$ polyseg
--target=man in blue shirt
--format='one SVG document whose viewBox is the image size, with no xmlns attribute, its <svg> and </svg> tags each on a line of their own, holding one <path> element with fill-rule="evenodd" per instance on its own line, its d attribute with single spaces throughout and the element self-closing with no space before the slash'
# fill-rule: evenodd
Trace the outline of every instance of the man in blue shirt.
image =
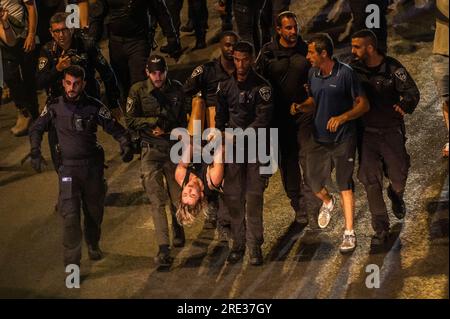
<svg viewBox="0 0 450 319">
<path fill-rule="evenodd" d="M 318 223 L 321 228 L 326 228 L 331 218 L 331 213 L 336 203 L 334 196 L 329 193 L 325 186 L 331 175 L 332 169 L 336 168 L 336 181 L 340 192 L 345 221 L 345 231 L 340 249 L 342 253 L 354 251 L 356 244 L 356 238 L 353 228 L 354 199 L 353 194 L 353 180 L 354 160 L 356 148 L 356 128 L 354 120 L 369 110 L 369 105 L 355 73 L 350 67 L 333 58 L 333 42 L 327 34 L 320 34 L 311 38 L 308 44 L 308 53 L 307 58 L 313 67 L 310 71 L 309 78 L 309 92 L 310 96 L 304 103 L 291 105 L 291 114 L 295 115 L 300 112 L 314 112 L 314 124 L 313 137 L 307 151 L 307 175 L 312 189 L 316 196 L 323 201 L 318 218 Z"/>
</svg>

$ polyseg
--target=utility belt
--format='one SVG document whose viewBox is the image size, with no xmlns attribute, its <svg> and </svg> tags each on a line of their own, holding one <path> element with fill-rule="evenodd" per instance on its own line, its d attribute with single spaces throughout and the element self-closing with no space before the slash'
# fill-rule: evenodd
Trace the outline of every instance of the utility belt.
<svg viewBox="0 0 450 319">
<path fill-rule="evenodd" d="M 399 133 L 403 135 L 405 134 L 404 126 L 395 126 L 397 127 L 384 128 L 366 127 L 364 127 L 364 131 L 366 132 L 378 134 L 382 135 L 386 134 Z"/>
<path fill-rule="evenodd" d="M 95 165 L 101 166 L 99 165 L 104 166 L 105 156 L 104 151 L 102 147 L 98 145 L 97 150 L 97 154 L 91 157 L 83 159 L 67 159 L 61 158 L 61 162 L 63 166 L 97 166 Z"/>
</svg>

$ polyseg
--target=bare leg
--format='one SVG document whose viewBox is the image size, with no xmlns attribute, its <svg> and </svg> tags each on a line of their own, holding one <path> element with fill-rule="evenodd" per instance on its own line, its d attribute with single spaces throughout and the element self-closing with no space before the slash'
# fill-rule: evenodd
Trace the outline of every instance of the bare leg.
<svg viewBox="0 0 450 319">
<path fill-rule="evenodd" d="M 351 190 L 341 191 L 341 201 L 344 213 L 345 223 L 345 229 L 348 230 L 353 230 L 353 226 L 354 206 L 353 191 Z"/>
<path fill-rule="evenodd" d="M 327 189 L 325 188 L 324 188 L 319 192 L 314 194 L 320 199 L 327 205 L 331 202 L 332 199 Z"/>
</svg>

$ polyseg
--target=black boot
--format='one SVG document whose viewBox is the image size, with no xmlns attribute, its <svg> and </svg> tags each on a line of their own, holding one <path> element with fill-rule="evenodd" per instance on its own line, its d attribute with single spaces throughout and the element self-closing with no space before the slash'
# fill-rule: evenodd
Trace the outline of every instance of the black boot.
<svg viewBox="0 0 450 319">
<path fill-rule="evenodd" d="M 227 261 L 232 264 L 234 264 L 242 260 L 245 253 L 245 248 L 239 247 L 233 247 L 230 252 L 227 258 Z"/>
<path fill-rule="evenodd" d="M 160 52 L 167 54 L 171 57 L 176 59 L 180 57 L 182 53 L 182 50 L 181 45 L 179 41 L 168 41 L 168 44 L 160 47 Z"/>
<path fill-rule="evenodd" d="M 254 266 L 258 266 L 263 264 L 263 260 L 262 251 L 260 246 L 254 246 L 249 249 L 250 259 L 250 264 Z"/>
<path fill-rule="evenodd" d="M 159 266 L 167 266 L 165 267 L 171 266 L 172 262 L 173 264 L 173 259 L 170 255 L 170 250 L 168 246 L 169 245 L 162 245 L 159 247 L 159 251 L 157 255 L 154 259 L 155 263 Z"/>
<path fill-rule="evenodd" d="M 193 50 L 197 50 L 206 48 L 207 44 L 206 43 L 206 36 L 203 34 L 196 37 L 196 42 L 195 46 Z"/>
<path fill-rule="evenodd" d="M 176 247 L 183 247 L 185 244 L 185 235 L 184 230 L 182 226 L 178 224 L 178 223 L 175 217 L 172 221 L 173 241 L 173 246 Z"/>
<path fill-rule="evenodd" d="M 93 260 L 101 260 L 103 257 L 103 253 L 99 247 L 98 243 L 96 244 L 88 245 L 88 254 L 90 259 Z"/>
<path fill-rule="evenodd" d="M 190 18 L 187 23 L 185 24 L 187 25 L 181 26 L 180 31 L 183 32 L 192 33 L 194 30 L 194 24 L 192 20 Z"/>
<path fill-rule="evenodd" d="M 403 219 L 406 213 L 406 207 L 405 203 L 403 199 L 403 196 L 398 194 L 393 190 L 391 185 L 390 184 L 387 190 L 387 194 L 392 203 L 392 209 L 395 216 L 399 219 Z"/>
</svg>

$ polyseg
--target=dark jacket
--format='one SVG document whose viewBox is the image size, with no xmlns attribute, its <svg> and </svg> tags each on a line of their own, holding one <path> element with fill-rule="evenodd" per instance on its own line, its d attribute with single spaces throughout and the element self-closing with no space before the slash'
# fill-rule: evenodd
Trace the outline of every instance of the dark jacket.
<svg viewBox="0 0 450 319">
<path fill-rule="evenodd" d="M 151 130 L 159 126 L 166 134 L 165 139 L 167 139 L 172 129 L 187 126 L 187 119 L 185 109 L 186 100 L 182 85 L 179 81 L 167 79 L 165 85 L 160 89 L 154 88 L 150 79 L 133 84 L 130 90 L 126 105 L 126 113 L 125 117 L 128 128 L 139 133 L 142 139 L 148 142 L 158 143 L 161 138 L 152 136 Z"/>
<path fill-rule="evenodd" d="M 271 83 L 274 93 L 274 118 L 276 126 L 283 125 L 286 120 L 293 118 L 289 113 L 292 103 L 300 103 L 307 99 L 308 95 L 304 87 L 308 80 L 308 73 L 311 66 L 306 58 L 307 50 L 307 45 L 299 35 L 297 45 L 293 48 L 283 48 L 279 42 L 279 37 L 264 46 L 261 50 L 256 62 L 256 70 Z M 302 113 L 296 118 L 299 120 L 306 118 L 313 119 L 311 114 Z"/>
<path fill-rule="evenodd" d="M 399 105 L 405 112 L 410 114 L 414 111 L 420 100 L 420 93 L 415 82 L 401 63 L 392 57 L 386 56 L 379 67 L 371 70 L 361 61 L 353 61 L 351 64 L 352 68 L 356 71 L 369 100 L 371 110 L 363 115 L 362 119 L 365 126 L 380 128 L 386 128 L 399 126 L 403 125 L 403 116 L 394 110 L 394 105 Z"/>
<path fill-rule="evenodd" d="M 217 97 L 216 93 L 219 82 L 224 81 L 231 76 L 223 69 L 220 59 L 221 58 L 217 58 L 200 66 L 196 67 L 193 71 L 191 75 L 186 81 L 184 85 L 184 90 L 187 96 L 193 96 L 200 92 L 201 92 L 201 96 L 206 100 L 206 107 L 217 106 Z"/>
<path fill-rule="evenodd" d="M 98 148 L 96 133 L 99 124 L 106 132 L 114 137 L 123 147 L 128 145 L 130 141 L 126 129 L 113 118 L 110 111 L 100 101 L 85 94 L 83 94 L 77 102 L 71 102 L 62 96 L 50 102 L 30 129 L 31 154 L 39 153 L 42 139 L 43 133 L 53 127 L 55 128 L 59 143 L 61 160 L 80 160 L 93 158 L 98 156 Z"/>
<path fill-rule="evenodd" d="M 252 69 L 251 69 L 245 82 L 241 83 L 238 82 L 235 74 L 227 80 L 220 82 L 217 91 L 218 105 L 216 111 L 216 127 L 222 131 L 227 127 L 234 128 L 240 128 L 244 129 L 249 128 L 265 128 L 270 126 L 273 107 L 272 90 L 269 83 Z"/>
<path fill-rule="evenodd" d="M 85 70 L 86 90 L 87 94 L 96 98 L 100 98 L 100 89 L 99 84 L 95 77 L 95 72 L 97 70 L 104 84 L 109 108 L 111 109 L 119 107 L 119 103 L 120 93 L 114 72 L 111 67 L 102 54 L 97 45 L 88 45 L 78 33 L 74 33 L 70 49 L 65 54 L 71 55 L 71 63 L 81 66 Z M 40 54 L 36 76 L 37 85 L 39 89 L 46 89 L 48 94 L 53 98 L 63 95 L 64 91 L 62 85 L 63 71 L 59 72 L 56 68 L 58 61 L 62 54 L 63 49 L 59 47 L 55 41 L 51 41 L 43 46 Z"/>
</svg>

